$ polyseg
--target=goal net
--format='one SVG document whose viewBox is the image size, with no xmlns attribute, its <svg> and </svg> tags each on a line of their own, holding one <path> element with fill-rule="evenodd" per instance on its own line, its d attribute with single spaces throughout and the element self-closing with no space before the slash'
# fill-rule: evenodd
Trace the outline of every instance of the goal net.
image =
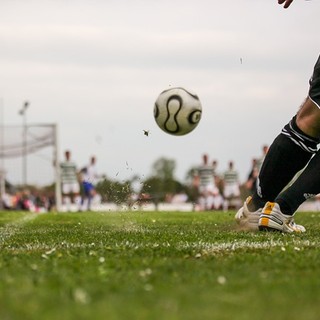
<svg viewBox="0 0 320 320">
<path fill-rule="evenodd" d="M 55 184 L 55 197 L 57 209 L 61 208 L 61 197 L 59 167 L 59 158 L 57 132 L 57 124 L 28 124 L 24 126 L 12 126 L 4 125 L 0 127 L 0 184 L 1 198 L 5 192 L 5 182 L 8 176 L 14 176 L 20 173 L 20 184 L 25 186 L 31 184 L 35 181 L 39 184 Z M 41 161 L 35 156 L 46 158 L 45 170 L 41 169 Z"/>
</svg>

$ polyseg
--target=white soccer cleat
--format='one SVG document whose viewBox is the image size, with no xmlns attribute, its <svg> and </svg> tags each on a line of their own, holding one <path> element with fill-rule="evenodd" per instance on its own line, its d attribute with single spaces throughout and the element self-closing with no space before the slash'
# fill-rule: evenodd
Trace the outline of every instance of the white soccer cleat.
<svg viewBox="0 0 320 320">
<path fill-rule="evenodd" d="M 286 215 L 281 212 L 279 204 L 272 202 L 267 202 L 263 209 L 258 222 L 259 226 L 259 230 L 264 231 L 262 230 L 269 231 L 279 231 L 285 233 L 302 233 L 307 230 L 301 225 L 296 224 L 294 221 L 293 216 L 289 215 Z"/>
<path fill-rule="evenodd" d="M 259 230 L 258 225 L 259 220 L 261 212 L 262 212 L 262 208 L 260 208 L 256 211 L 252 212 L 250 212 L 248 208 L 248 204 L 252 201 L 252 197 L 250 195 L 246 200 L 243 205 L 238 211 L 235 216 L 235 219 L 238 224 L 242 230 L 258 231 Z"/>
</svg>

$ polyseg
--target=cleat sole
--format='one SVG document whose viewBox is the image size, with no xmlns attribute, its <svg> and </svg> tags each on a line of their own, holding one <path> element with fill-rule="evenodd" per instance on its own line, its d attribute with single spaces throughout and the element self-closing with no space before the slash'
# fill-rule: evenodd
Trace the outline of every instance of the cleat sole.
<svg viewBox="0 0 320 320">
<path fill-rule="evenodd" d="M 278 229 L 267 226 L 259 226 L 259 231 L 272 232 L 279 232 L 281 233 L 282 231 Z"/>
</svg>

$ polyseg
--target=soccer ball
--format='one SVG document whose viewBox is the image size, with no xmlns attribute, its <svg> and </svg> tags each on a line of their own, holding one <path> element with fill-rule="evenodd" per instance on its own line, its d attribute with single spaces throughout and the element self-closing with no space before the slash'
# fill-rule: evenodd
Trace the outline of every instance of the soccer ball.
<svg viewBox="0 0 320 320">
<path fill-rule="evenodd" d="M 197 95 L 181 87 L 176 87 L 174 88 L 170 88 L 161 92 L 156 101 L 154 107 L 154 117 L 156 122 L 161 129 L 167 133 L 180 136 L 188 133 L 195 129 L 201 119 L 202 107 L 199 99 Z"/>
</svg>

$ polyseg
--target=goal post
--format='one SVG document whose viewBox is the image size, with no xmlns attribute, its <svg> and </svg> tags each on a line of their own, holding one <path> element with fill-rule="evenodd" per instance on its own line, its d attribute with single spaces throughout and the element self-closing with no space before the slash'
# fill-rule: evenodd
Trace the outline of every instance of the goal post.
<svg viewBox="0 0 320 320">
<path fill-rule="evenodd" d="M 58 138 L 58 128 L 57 124 L 47 124 L 27 124 L 22 126 L 14 125 L 2 125 L 0 129 L 0 186 L 1 200 L 5 192 L 6 168 L 5 160 L 10 159 L 21 158 L 23 163 L 23 181 L 26 185 L 27 169 L 27 155 L 34 154 L 45 148 L 52 147 L 53 152 L 52 153 L 51 165 L 53 168 L 53 178 L 55 186 L 55 199 L 56 207 L 58 211 L 61 209 L 62 198 L 61 194 L 60 171 L 59 149 Z"/>
<path fill-rule="evenodd" d="M 61 211 L 62 203 L 61 180 L 60 173 L 60 161 L 59 154 L 58 133 L 58 129 L 57 124 L 54 124 L 53 127 L 54 145 L 53 143 L 54 152 L 53 150 L 54 164 L 54 168 L 55 188 L 55 193 L 56 209 L 57 211 Z"/>
</svg>

